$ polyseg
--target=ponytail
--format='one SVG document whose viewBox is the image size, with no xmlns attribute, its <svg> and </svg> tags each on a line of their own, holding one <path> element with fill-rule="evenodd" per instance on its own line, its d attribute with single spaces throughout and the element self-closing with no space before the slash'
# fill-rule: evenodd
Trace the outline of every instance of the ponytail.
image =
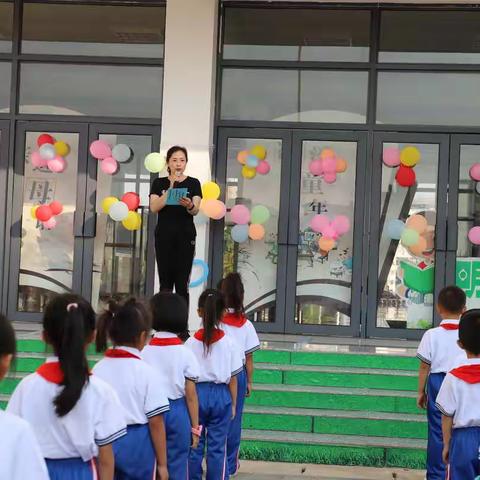
<svg viewBox="0 0 480 480">
<path fill-rule="evenodd" d="M 226 308 L 233 309 L 235 313 L 244 313 L 244 308 L 243 304 L 244 300 L 244 288 L 240 274 L 236 273 L 230 273 L 219 283 L 219 287 L 223 294 L 225 298 Z"/>
<path fill-rule="evenodd" d="M 200 295 L 198 307 L 202 312 L 202 316 L 204 332 L 203 341 L 204 345 L 204 349 L 208 354 L 213 339 L 215 330 L 217 329 L 222 318 L 225 308 L 225 304 L 223 295 L 220 291 L 213 289 L 207 289 Z"/>
<path fill-rule="evenodd" d="M 102 352 L 107 349 L 109 334 L 117 308 L 117 304 L 113 301 L 108 301 L 108 307 L 99 317 L 97 321 L 96 332 L 96 337 L 95 344 L 97 352 Z"/>
</svg>

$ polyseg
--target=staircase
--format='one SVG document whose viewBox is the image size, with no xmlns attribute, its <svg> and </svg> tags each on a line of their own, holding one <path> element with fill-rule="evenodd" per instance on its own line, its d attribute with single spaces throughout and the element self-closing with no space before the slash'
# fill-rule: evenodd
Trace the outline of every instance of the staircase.
<svg viewBox="0 0 480 480">
<path fill-rule="evenodd" d="M 325 464 L 424 468 L 427 430 L 425 414 L 415 406 L 418 362 L 411 353 L 393 354 L 386 349 L 377 348 L 377 353 L 371 354 L 360 350 L 356 353 L 336 353 L 334 346 L 304 344 L 300 350 L 281 342 L 265 342 L 262 350 L 255 353 L 256 368 L 254 389 L 245 406 L 243 425 L 242 459 Z M 45 346 L 40 340 L 22 339 L 17 342 L 19 352 L 13 373 L 0 384 L 0 407 L 4 408 L 9 396 L 22 377 L 35 370 L 45 359 Z M 90 351 L 92 364 L 97 358 Z"/>
</svg>

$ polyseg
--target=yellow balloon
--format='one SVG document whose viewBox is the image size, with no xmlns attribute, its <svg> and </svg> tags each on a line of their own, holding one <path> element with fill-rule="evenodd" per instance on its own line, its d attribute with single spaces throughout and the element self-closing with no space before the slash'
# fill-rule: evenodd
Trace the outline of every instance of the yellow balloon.
<svg viewBox="0 0 480 480">
<path fill-rule="evenodd" d="M 247 179 L 253 179 L 256 175 L 256 169 L 245 165 L 245 166 L 242 167 L 242 176 Z"/>
<path fill-rule="evenodd" d="M 111 206 L 119 201 L 119 199 L 115 197 L 111 196 L 104 198 L 101 204 L 103 212 L 107 214 L 109 213 Z"/>
<path fill-rule="evenodd" d="M 32 206 L 30 210 L 31 215 L 32 219 L 36 220 L 36 210 L 38 209 L 38 205 L 34 205 L 36 206 Z"/>
<path fill-rule="evenodd" d="M 413 146 L 409 146 L 402 149 L 400 155 L 400 160 L 402 165 L 409 167 L 413 167 L 419 162 L 421 158 L 421 154 L 418 148 Z"/>
<path fill-rule="evenodd" d="M 212 199 L 215 200 L 219 198 L 220 194 L 220 187 L 215 182 L 211 181 L 206 183 L 202 185 L 202 194 L 204 199 L 208 200 Z"/>
<path fill-rule="evenodd" d="M 68 155 L 70 151 L 70 149 L 69 145 L 62 141 L 56 141 L 54 145 L 55 150 L 58 156 L 64 157 Z"/>
<path fill-rule="evenodd" d="M 129 211 L 127 217 L 122 221 L 122 225 L 128 230 L 131 231 L 137 230 L 140 228 L 141 224 L 141 217 L 139 213 L 133 211 Z"/>
<path fill-rule="evenodd" d="M 260 159 L 260 160 L 264 160 L 266 157 L 267 153 L 266 148 L 260 145 L 256 145 L 250 150 L 250 154 L 254 155 Z"/>
</svg>

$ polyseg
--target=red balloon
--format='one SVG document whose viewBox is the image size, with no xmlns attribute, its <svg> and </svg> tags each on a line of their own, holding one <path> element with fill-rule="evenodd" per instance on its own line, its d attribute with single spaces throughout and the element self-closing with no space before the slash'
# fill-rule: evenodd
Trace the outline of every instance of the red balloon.
<svg viewBox="0 0 480 480">
<path fill-rule="evenodd" d="M 49 206 L 51 210 L 53 215 L 56 216 L 62 213 L 63 209 L 63 205 L 58 201 L 52 201 Z"/>
<path fill-rule="evenodd" d="M 121 201 L 125 203 L 128 207 L 130 211 L 134 211 L 139 207 L 140 203 L 140 198 L 138 194 L 134 192 L 127 192 L 122 196 Z"/>
<path fill-rule="evenodd" d="M 52 210 L 49 205 L 40 205 L 36 210 L 36 217 L 39 221 L 46 222 L 51 219 L 53 215 Z"/>
<path fill-rule="evenodd" d="M 400 165 L 395 177 L 398 184 L 403 187 L 410 187 L 414 185 L 416 181 L 416 176 L 415 172 L 413 168 L 404 166 L 405 165 Z"/>
<path fill-rule="evenodd" d="M 44 144 L 52 144 L 52 146 L 55 142 L 55 140 L 51 135 L 47 134 L 42 134 L 38 137 L 37 142 L 38 147 L 42 146 Z"/>
</svg>

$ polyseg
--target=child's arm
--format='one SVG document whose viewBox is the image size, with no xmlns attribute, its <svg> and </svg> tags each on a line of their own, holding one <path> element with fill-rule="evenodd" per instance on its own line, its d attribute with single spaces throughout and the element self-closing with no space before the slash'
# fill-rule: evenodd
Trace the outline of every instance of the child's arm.
<svg viewBox="0 0 480 480">
<path fill-rule="evenodd" d="M 427 405 L 426 383 L 427 383 L 428 376 L 430 372 L 431 366 L 427 362 L 420 361 L 418 382 L 417 405 L 420 408 L 425 409 Z"/>
<path fill-rule="evenodd" d="M 442 414 L 442 422 L 443 444 L 443 448 L 442 457 L 445 464 L 449 464 L 449 449 L 452 429 L 453 427 L 453 417 L 447 416 Z"/>
<path fill-rule="evenodd" d="M 98 460 L 99 476 L 100 480 L 113 480 L 114 476 L 114 456 L 113 452 L 112 443 L 107 445 L 101 446 L 99 448 Z"/>
<path fill-rule="evenodd" d="M 229 383 L 229 387 L 230 393 L 232 400 L 232 420 L 235 416 L 236 412 L 237 392 L 237 378 L 236 376 L 232 376 Z"/>
<path fill-rule="evenodd" d="M 157 415 L 149 419 L 149 427 L 153 445 L 156 454 L 158 475 L 160 480 L 168 480 L 167 459 L 166 436 L 163 415 Z"/>
<path fill-rule="evenodd" d="M 254 370 L 253 353 L 250 353 L 246 355 L 246 363 L 247 385 L 247 391 L 246 396 L 249 397 L 252 391 L 253 376 Z"/>
<path fill-rule="evenodd" d="M 186 400 L 192 427 L 199 427 L 199 413 L 198 398 L 196 390 L 195 382 L 189 379 L 186 379 L 185 384 L 185 390 Z M 192 433 L 192 448 L 198 448 L 199 437 Z"/>
</svg>

